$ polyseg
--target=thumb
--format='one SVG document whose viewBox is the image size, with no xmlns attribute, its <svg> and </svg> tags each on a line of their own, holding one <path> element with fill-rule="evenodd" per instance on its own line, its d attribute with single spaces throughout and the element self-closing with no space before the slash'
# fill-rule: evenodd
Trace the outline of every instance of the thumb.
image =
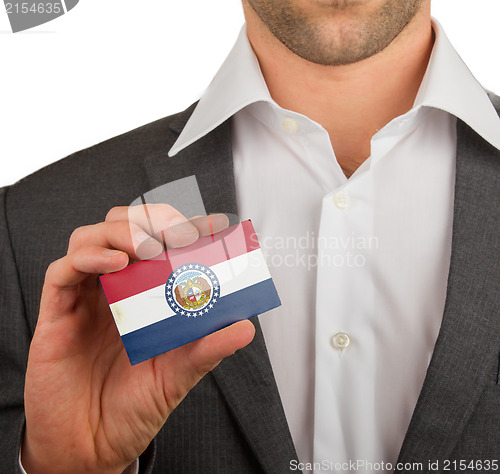
<svg viewBox="0 0 500 474">
<path fill-rule="evenodd" d="M 223 359 L 249 344 L 252 340 L 255 334 L 255 326 L 248 320 L 242 320 L 201 339 L 192 347 L 188 357 L 193 369 L 205 373 L 211 370 Z"/>
<path fill-rule="evenodd" d="M 250 320 L 243 320 L 200 339 L 155 358 L 155 369 L 157 376 L 161 377 L 165 400 L 170 409 L 175 408 L 191 388 L 195 386 L 204 375 L 217 366 L 220 361 L 226 357 L 232 355 L 235 351 L 244 347 L 252 341 L 256 330 Z"/>
</svg>

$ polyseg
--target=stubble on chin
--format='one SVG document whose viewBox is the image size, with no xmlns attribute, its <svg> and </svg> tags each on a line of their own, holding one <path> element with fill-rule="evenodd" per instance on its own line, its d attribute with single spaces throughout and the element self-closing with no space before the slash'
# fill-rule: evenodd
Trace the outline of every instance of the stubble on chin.
<svg viewBox="0 0 500 474">
<path fill-rule="evenodd" d="M 414 17 L 419 10 L 424 0 L 386 0 L 379 5 L 369 8 L 365 6 L 371 2 L 356 0 L 318 0 L 314 2 L 316 7 L 324 10 L 324 14 L 313 14 L 300 6 L 293 0 L 246 0 L 250 6 L 275 37 L 291 51 L 304 59 L 318 64 L 330 66 L 351 64 L 368 58 L 382 51 L 395 39 Z"/>
</svg>

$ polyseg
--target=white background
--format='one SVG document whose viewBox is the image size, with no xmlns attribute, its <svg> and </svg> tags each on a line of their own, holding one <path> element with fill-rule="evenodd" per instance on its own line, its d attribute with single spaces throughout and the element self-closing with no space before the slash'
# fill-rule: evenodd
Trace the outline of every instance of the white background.
<svg viewBox="0 0 500 474">
<path fill-rule="evenodd" d="M 0 1 L 0 94 L 0 186 L 12 183 L 34 171 L 73 152 L 185 108 L 201 95 L 232 46 L 243 22 L 240 0 L 80 0 L 79 4 L 64 16 L 26 32 L 12 34 L 3 6 Z M 452 42 L 480 82 L 495 93 L 500 93 L 500 30 L 498 26 L 500 15 L 500 0 L 433 0 L 433 14 L 441 22 Z"/>
</svg>

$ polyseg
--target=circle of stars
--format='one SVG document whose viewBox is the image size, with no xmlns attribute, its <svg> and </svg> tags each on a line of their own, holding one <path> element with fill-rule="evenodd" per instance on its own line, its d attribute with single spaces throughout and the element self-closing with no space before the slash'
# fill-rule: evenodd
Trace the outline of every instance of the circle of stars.
<svg viewBox="0 0 500 474">
<path fill-rule="evenodd" d="M 166 296 L 167 302 L 172 309 L 178 314 L 189 317 L 196 317 L 201 316 L 209 312 L 209 310 L 213 308 L 216 303 L 220 293 L 219 286 L 219 280 L 212 270 L 204 265 L 195 263 L 191 263 L 187 264 L 184 264 L 176 268 L 169 277 L 166 284 Z M 174 297 L 173 292 L 175 289 L 173 286 L 176 279 L 180 274 L 190 270 L 197 270 L 201 272 L 211 280 L 213 290 L 209 304 L 203 309 L 196 311 L 185 310 L 184 308 L 180 307 Z"/>
</svg>

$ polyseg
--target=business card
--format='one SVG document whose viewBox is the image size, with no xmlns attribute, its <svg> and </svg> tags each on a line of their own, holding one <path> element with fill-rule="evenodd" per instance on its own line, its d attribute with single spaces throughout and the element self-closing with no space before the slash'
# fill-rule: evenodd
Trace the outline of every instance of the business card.
<svg viewBox="0 0 500 474">
<path fill-rule="evenodd" d="M 152 259 L 135 263 L 118 272 L 102 275 L 100 279 L 118 330 L 131 363 L 136 364 L 198 339 L 240 320 L 252 317 L 278 307 L 281 303 L 267 266 L 251 221 L 248 220 L 232 226 L 216 234 L 202 237 L 187 247 L 169 250 Z"/>
</svg>

